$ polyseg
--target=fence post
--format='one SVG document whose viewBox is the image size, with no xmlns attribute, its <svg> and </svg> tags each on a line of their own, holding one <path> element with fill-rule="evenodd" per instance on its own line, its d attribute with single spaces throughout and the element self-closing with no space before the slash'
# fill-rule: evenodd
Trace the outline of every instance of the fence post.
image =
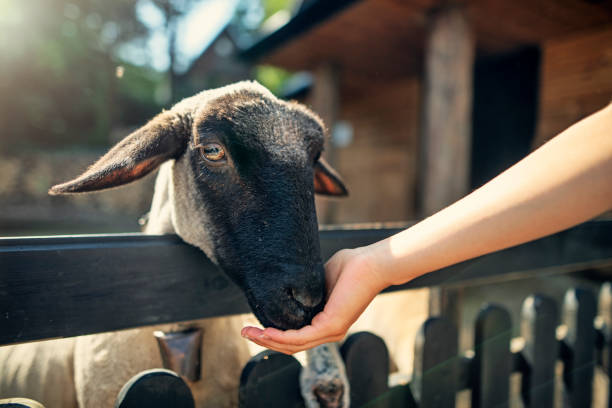
<svg viewBox="0 0 612 408">
<path fill-rule="evenodd" d="M 607 404 L 608 408 L 612 408 L 612 381 L 610 381 L 612 370 L 612 286 L 610 282 L 606 282 L 601 287 L 599 294 L 599 315 L 603 321 L 602 333 L 603 335 L 602 360 L 602 367 L 608 377 L 608 402 Z"/>
<path fill-rule="evenodd" d="M 452 323 L 443 318 L 434 317 L 427 320 L 421 327 L 415 341 L 415 349 L 413 379 L 411 386 L 414 396 L 420 407 L 435 408 L 453 408 L 455 404 L 455 399 L 458 381 L 460 359 L 458 355 L 458 337 L 457 330 Z"/>
<path fill-rule="evenodd" d="M 558 345 L 555 334 L 558 321 L 558 309 L 554 300 L 548 297 L 536 294 L 528 297 L 523 303 L 521 313 L 521 333 L 525 343 L 521 354 L 524 364 L 522 372 L 522 383 L 521 390 L 523 401 L 526 407 L 544 408 L 553 407 L 554 399 L 555 373 L 555 366 L 558 355 Z"/>
<path fill-rule="evenodd" d="M 478 313 L 475 329 L 475 353 L 472 365 L 473 382 L 472 395 L 472 408 L 483 408 L 507 405 L 509 400 L 509 384 L 512 367 L 512 357 L 510 346 L 512 331 L 511 317 L 507 310 L 497 305 L 488 305 Z"/>
<path fill-rule="evenodd" d="M 372 333 L 366 332 L 359 332 L 349 336 L 340 349 L 341 354 L 345 363 L 346 372 L 350 385 L 350 394 L 351 406 L 356 408 L 366 404 L 370 407 L 388 407 L 384 396 L 388 391 L 389 359 L 388 351 L 382 338 Z"/>
<path fill-rule="evenodd" d="M 251 358 L 244 368 L 241 375 L 239 393 L 239 407 L 244 408 L 254 408 L 283 407 L 294 408 L 303 407 L 304 403 L 299 389 L 299 377 L 301 366 L 295 357 L 268 350 L 266 350 Z"/>
<path fill-rule="evenodd" d="M 563 322 L 567 327 L 567 334 L 562 343 L 562 354 L 564 362 L 564 371 L 563 376 L 565 387 L 565 396 L 573 408 L 590 407 L 592 402 L 592 388 L 595 360 L 595 337 L 594 320 L 596 312 L 596 301 L 592 292 L 583 288 L 575 288 L 567 291 L 564 299 L 563 312 Z"/>
</svg>

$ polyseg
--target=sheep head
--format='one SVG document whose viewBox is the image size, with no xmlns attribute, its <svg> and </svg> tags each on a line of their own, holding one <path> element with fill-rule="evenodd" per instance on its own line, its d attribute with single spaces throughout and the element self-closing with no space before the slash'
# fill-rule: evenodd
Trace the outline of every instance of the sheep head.
<svg viewBox="0 0 612 408">
<path fill-rule="evenodd" d="M 334 170 L 320 158 L 324 140 L 324 128 L 322 122 L 313 112 L 298 104 L 277 99 L 262 86 L 251 82 L 241 82 L 222 88 L 205 91 L 182 101 L 121 141 L 79 177 L 69 182 L 52 187 L 49 194 L 64 194 L 94 191 L 115 187 L 135 180 L 151 172 L 164 162 L 173 160 L 168 190 L 173 228 L 183 240 L 203 250 L 244 292 L 254 313 L 264 326 L 286 329 L 303 327 L 323 308 L 325 293 L 324 267 L 321 260 L 314 200 L 314 193 L 338 196 L 347 195 L 346 189 Z"/>
</svg>

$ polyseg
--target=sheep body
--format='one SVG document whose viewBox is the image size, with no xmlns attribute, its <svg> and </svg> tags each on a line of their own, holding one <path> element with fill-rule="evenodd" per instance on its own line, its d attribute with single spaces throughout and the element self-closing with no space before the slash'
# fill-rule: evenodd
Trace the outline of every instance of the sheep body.
<svg viewBox="0 0 612 408">
<path fill-rule="evenodd" d="M 157 330 L 166 331 L 180 330 L 186 327 L 200 327 L 204 333 L 201 346 L 203 351 L 201 365 L 202 379 L 190 384 L 198 408 L 211 407 L 236 407 L 238 403 L 238 389 L 240 373 L 250 356 L 246 341 L 235 335 L 242 327 L 244 319 L 240 316 L 234 316 L 155 326 L 56 340 L 0 347 L 0 397 L 28 397 L 41 402 L 48 408 L 78 407 L 87 408 L 107 408 L 112 406 L 121 387 L 134 375 L 144 370 L 163 366 L 157 344 L 152 332 Z M 171 171 L 172 161 L 162 165 L 156 181 L 156 187 L 149 219 L 145 232 L 150 234 L 173 233 L 168 195 L 172 189 Z"/>
<path fill-rule="evenodd" d="M 240 330 L 242 323 L 241 316 L 227 318 L 215 318 L 183 323 L 142 328 L 11 346 L 0 348 L 0 360 L 2 364 L 0 383 L 0 396 L 5 397 L 27 397 L 43 403 L 46 408 L 80 407 L 85 408 L 107 408 L 112 406 L 120 389 L 132 376 L 144 370 L 163 366 L 153 332 L 157 330 L 171 331 L 187 327 L 201 327 L 205 334 L 202 340 L 203 357 L 201 361 L 202 379 L 190 384 L 197 407 L 236 407 L 238 403 L 238 386 L 241 369 L 250 357 L 245 343 L 237 336 L 227 335 Z"/>
<path fill-rule="evenodd" d="M 26 397 L 44 403 L 46 408 L 77 408 L 76 392 L 74 384 L 74 351 L 76 338 L 69 338 L 39 342 L 28 343 L 11 346 L 0 347 L 0 398 L 9 398 Z"/>
</svg>

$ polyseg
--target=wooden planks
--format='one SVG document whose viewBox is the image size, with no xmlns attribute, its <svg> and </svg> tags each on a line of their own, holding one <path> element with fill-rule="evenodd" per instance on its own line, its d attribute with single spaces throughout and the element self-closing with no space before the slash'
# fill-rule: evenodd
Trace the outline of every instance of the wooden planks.
<svg viewBox="0 0 612 408">
<path fill-rule="evenodd" d="M 346 372 L 350 385 L 350 396 L 351 406 L 359 407 L 366 405 L 370 407 L 388 408 L 388 387 L 387 378 L 389 371 L 389 354 L 383 339 L 369 332 L 360 332 L 350 335 L 339 350 L 345 363 Z"/>
<path fill-rule="evenodd" d="M 398 406 L 417 407 L 407 387 L 397 387 L 389 391 L 387 380 L 389 369 L 389 356 L 385 343 L 380 337 L 368 332 L 350 334 L 340 348 L 350 386 L 350 405 L 354 407 L 392 408 Z M 291 356 L 267 350 L 251 358 L 243 370 L 240 384 L 240 406 L 245 408 L 268 407 L 300 407 L 304 406 L 299 386 L 300 363 Z M 317 380 L 318 385 L 325 385 L 324 378 Z M 329 386 L 336 387 L 336 383 Z"/>
<path fill-rule="evenodd" d="M 240 379 L 239 398 L 239 408 L 262 408 L 275 407 L 300 408 L 304 406 L 299 387 L 299 377 L 301 365 L 294 357 L 269 350 L 266 350 L 251 358 L 244 368 Z"/>
<path fill-rule="evenodd" d="M 463 9 L 459 7 L 448 7 L 432 15 L 429 24 L 428 36 L 426 44 L 425 77 L 423 85 L 423 103 L 420 166 L 421 211 L 423 216 L 428 216 L 459 199 L 468 192 L 469 186 L 472 100 L 474 52 L 474 39 Z"/>
<path fill-rule="evenodd" d="M 416 196 L 420 199 L 419 210 L 420 216 L 429 216 L 467 194 L 469 186 L 472 120 L 473 68 L 475 53 L 475 43 L 464 8 L 456 6 L 449 6 L 432 13 L 429 20 L 425 47 L 425 66 L 423 90 L 422 132 L 420 136 L 419 174 L 418 187 L 421 193 Z M 448 291 L 442 288 L 432 288 L 430 295 L 430 315 L 443 315 L 455 322 L 460 322 L 461 290 Z"/>
<path fill-rule="evenodd" d="M 577 121 L 602 108 L 612 101 L 612 27 L 608 25 L 599 29 L 593 29 L 548 41 L 542 45 L 542 64 L 540 90 L 539 122 L 534 148 L 539 146 Z"/>
<path fill-rule="evenodd" d="M 486 284 L 498 282 L 508 279 L 517 279 L 573 271 L 584 270 L 597 266 L 586 260 L 599 258 L 598 266 L 602 266 L 610 263 L 602 259 L 609 259 L 612 249 L 612 238 L 602 225 L 612 226 L 611 221 L 598 221 L 584 224 L 572 229 L 516 247 L 504 250 L 455 265 L 422 276 L 401 287 L 419 287 L 441 285 L 452 286 L 469 284 Z M 524 250 L 530 249 L 526 252 L 519 251 L 519 247 Z"/>
<path fill-rule="evenodd" d="M 308 103 L 320 116 L 328 130 L 328 134 L 330 137 L 326 138 L 324 149 L 324 157 L 331 166 L 335 168 L 337 163 L 335 146 L 331 143 L 331 135 L 338 118 L 340 106 L 338 77 L 336 67 L 330 64 L 323 64 L 314 71 L 314 86 L 308 97 Z M 315 197 L 317 214 L 319 221 L 326 224 L 337 223 L 338 204 L 336 200 L 328 200 Z"/>
<path fill-rule="evenodd" d="M 351 124 L 353 131 L 353 141 L 347 146 L 335 150 L 336 160 L 335 167 L 343 178 L 350 191 L 349 199 L 335 201 L 338 208 L 335 222 L 339 223 L 356 221 L 386 221 L 406 219 L 414 219 L 415 190 L 417 153 L 420 82 L 416 79 L 385 83 L 379 86 L 363 81 L 349 85 L 342 86 L 361 90 L 360 95 L 343 96 L 341 107 L 340 118 Z M 346 75 L 340 79 L 346 82 Z"/>
<path fill-rule="evenodd" d="M 27 341 L 39 338 L 67 337 L 77 335 L 180 320 L 190 320 L 205 316 L 241 313 L 249 310 L 243 294 L 197 249 L 185 244 L 176 236 L 149 236 L 138 234 L 111 235 L 44 238 L 0 239 L 0 311 L 0 344 Z"/>
<path fill-rule="evenodd" d="M 486 305 L 478 315 L 475 327 L 475 355 L 472 364 L 472 408 L 481 408 L 501 406 L 509 403 L 509 384 L 512 367 L 512 355 L 510 349 L 510 342 L 512 335 L 512 325 L 509 311 L 497 305 Z"/>
<path fill-rule="evenodd" d="M 547 408 L 552 408 L 554 401 L 554 386 L 555 366 L 558 355 L 558 345 L 555 333 L 558 322 L 558 311 L 555 301 L 548 297 L 540 295 L 531 295 L 523 303 L 521 314 L 521 334 L 525 342 L 521 355 L 524 363 L 521 389 L 524 404 L 528 407 Z"/>
<path fill-rule="evenodd" d="M 563 323 L 567 328 L 567 333 L 562 343 L 562 354 L 564 365 L 563 373 L 565 396 L 571 407 L 590 407 L 592 400 L 592 385 L 595 363 L 595 335 L 594 320 L 596 313 L 596 302 L 594 294 L 586 289 L 579 288 L 569 290 L 566 294 L 563 306 Z"/>
<path fill-rule="evenodd" d="M 352 334 L 341 348 L 351 388 L 351 406 L 394 407 L 454 407 L 457 390 L 471 390 L 471 408 L 490 408 L 515 405 L 510 393 L 510 374 L 514 371 L 522 376 L 521 392 L 525 406 L 543 408 L 556 406 L 589 407 L 592 401 L 593 374 L 596 350 L 604 351 L 600 364 L 609 376 L 609 363 L 610 327 L 612 296 L 612 285 L 606 282 L 601 288 L 599 296 L 599 316 L 595 321 L 595 295 L 588 290 L 580 288 L 568 289 L 563 304 L 563 320 L 559 322 L 559 309 L 554 299 L 536 293 L 524 300 L 521 315 L 521 331 L 523 347 L 510 346 L 512 324 L 508 310 L 499 305 L 485 305 L 478 315 L 475 325 L 474 352 L 459 356 L 457 349 L 458 331 L 446 318 L 430 318 L 423 323 L 415 343 L 415 356 L 412 382 L 389 389 L 386 384 L 388 372 L 388 353 L 384 343 L 378 336 L 367 332 Z M 555 367 L 560 360 L 563 364 L 563 383 L 557 381 Z M 558 384 L 565 394 L 565 401 L 555 401 L 555 388 Z M 260 381 L 268 381 L 264 376 L 279 377 L 280 373 L 265 372 Z M 273 390 L 283 400 L 285 391 L 280 386 Z M 598 322 L 598 330 L 594 329 L 594 321 Z M 293 384 L 288 384 L 287 389 L 294 389 Z M 251 362 L 244 371 L 250 370 Z"/>
<path fill-rule="evenodd" d="M 606 374 L 610 377 L 612 370 L 612 285 L 610 282 L 606 282 L 600 287 L 599 297 L 598 314 L 601 318 L 603 325 L 600 330 L 602 335 L 602 342 L 601 365 Z M 612 408 L 612 381 L 608 381 L 608 408 Z"/>
<path fill-rule="evenodd" d="M 332 62 L 338 65 L 343 76 L 358 78 L 363 82 L 392 80 L 419 75 L 422 69 L 422 58 L 426 34 L 426 23 L 429 13 L 446 3 L 434 0 L 407 1 L 395 0 L 361 0 L 348 5 L 338 13 L 316 14 L 317 21 L 307 16 L 298 17 L 268 37 L 253 45 L 244 55 L 251 58 L 258 57 L 263 62 L 293 70 L 311 70 L 323 63 Z M 612 8 L 609 1 L 555 0 L 534 1 L 526 0 L 507 1 L 495 0 L 473 0 L 460 3 L 465 5 L 475 33 L 479 52 L 486 55 L 506 52 L 525 45 L 537 44 L 595 28 L 609 27 L 612 22 Z M 340 9 L 346 5 L 346 1 L 333 2 L 317 1 L 319 8 Z M 323 3 L 339 3 L 330 6 Z"/>
<path fill-rule="evenodd" d="M 410 386 L 413 394 L 420 407 L 445 408 L 451 408 L 455 406 L 455 395 L 458 388 L 459 378 L 459 365 L 461 360 L 458 356 L 458 336 L 457 329 L 447 319 L 434 317 L 427 320 L 420 329 L 415 342 L 415 347 L 413 380 Z"/>
<path fill-rule="evenodd" d="M 197 249 L 184 243 L 177 236 L 150 236 L 139 234 L 0 239 L 0 345 L 57 337 L 66 337 L 171 322 L 248 312 L 249 308 L 240 290 Z M 594 221 L 543 239 L 485 256 L 431 273 L 407 284 L 388 289 L 395 290 L 444 284 L 455 285 L 477 284 L 544 274 L 568 272 L 599 266 L 612 264 L 612 221 Z M 325 260 L 340 249 L 363 246 L 383 239 L 403 229 L 364 228 L 321 230 L 322 255 Z"/>
</svg>

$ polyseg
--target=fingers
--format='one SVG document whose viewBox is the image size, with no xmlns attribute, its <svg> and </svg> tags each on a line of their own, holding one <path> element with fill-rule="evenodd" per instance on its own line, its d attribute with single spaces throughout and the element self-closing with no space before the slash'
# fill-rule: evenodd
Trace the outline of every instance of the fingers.
<svg viewBox="0 0 612 408">
<path fill-rule="evenodd" d="M 253 327 L 246 327 L 242 329 L 241 334 L 244 337 L 255 340 L 263 341 L 267 341 L 288 346 L 293 346 L 302 347 L 316 342 L 321 343 L 322 339 L 333 338 L 342 338 L 348 329 L 341 326 L 336 323 L 335 319 L 330 319 L 328 314 L 325 310 L 315 316 L 310 324 L 298 330 L 288 330 L 284 331 L 273 328 L 269 328 L 261 329 Z"/>
<path fill-rule="evenodd" d="M 300 341 L 300 344 L 294 344 L 278 342 L 271 338 L 266 332 L 269 330 L 276 330 L 274 329 L 267 329 L 263 330 L 252 327 L 248 327 L 242 330 L 242 336 L 261 346 L 286 354 L 292 354 L 315 347 L 322 344 L 338 341 L 342 339 L 345 335 L 336 335 L 322 338 L 320 337 L 314 340 L 304 342 Z M 279 333 L 283 334 L 287 332 L 278 331 Z M 304 328 L 299 331 L 306 329 Z"/>
<path fill-rule="evenodd" d="M 298 330 L 288 330 L 284 331 L 273 328 L 267 328 L 262 332 L 265 336 L 276 342 L 294 345 L 303 345 L 315 341 L 319 338 L 329 337 L 344 334 L 340 327 L 336 327 L 335 321 L 329 318 L 329 313 L 324 310 L 315 316 L 310 324 Z"/>
<path fill-rule="evenodd" d="M 242 329 L 241 334 L 244 337 L 260 345 L 286 354 L 290 354 L 309 349 L 318 345 L 341 340 L 345 336 L 347 329 L 336 325 L 335 321 L 329 318 L 327 314 L 323 311 L 314 318 L 311 325 L 306 326 L 298 330 L 291 330 L 283 331 L 272 328 L 261 329 L 253 327 L 246 327 Z"/>
</svg>

